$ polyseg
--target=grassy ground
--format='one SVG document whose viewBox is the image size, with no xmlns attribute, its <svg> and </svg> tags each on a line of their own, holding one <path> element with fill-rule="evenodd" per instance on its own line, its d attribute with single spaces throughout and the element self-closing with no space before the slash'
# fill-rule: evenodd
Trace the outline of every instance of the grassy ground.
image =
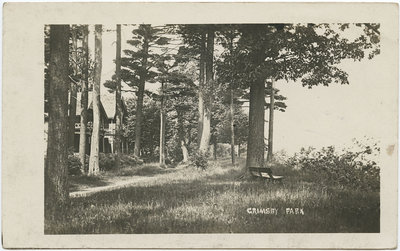
<svg viewBox="0 0 400 251">
<path fill-rule="evenodd" d="M 92 188 L 104 187 L 112 185 L 116 185 L 119 183 L 131 180 L 131 181 L 142 180 L 138 177 L 153 177 L 162 174 L 170 173 L 176 171 L 173 169 L 160 168 L 158 164 L 152 163 L 144 164 L 140 166 L 126 167 L 121 169 L 104 172 L 102 172 L 97 176 L 88 176 L 74 175 L 69 177 L 70 192 L 82 191 L 89 190 Z"/>
<path fill-rule="evenodd" d="M 84 198 L 73 198 L 65 219 L 55 222 L 45 222 L 45 233 L 52 234 L 135 233 L 323 233 L 350 232 L 379 232 L 380 216 L 379 192 L 367 192 L 318 184 L 305 174 L 285 166 L 275 167 L 274 172 L 278 175 L 285 175 L 284 183 L 273 183 L 262 180 L 240 180 L 236 178 L 243 172 L 242 168 L 230 166 L 229 160 L 221 160 L 213 163 L 205 172 L 191 167 L 179 167 L 172 169 L 161 169 L 154 165 L 147 165 L 104 175 L 91 183 L 103 182 L 109 177 L 151 176 L 151 179 L 145 179 L 130 187 L 117 190 L 102 192 Z M 248 208 L 277 208 L 277 214 L 248 214 Z M 286 208 L 301 208 L 305 214 L 286 214 Z"/>
</svg>

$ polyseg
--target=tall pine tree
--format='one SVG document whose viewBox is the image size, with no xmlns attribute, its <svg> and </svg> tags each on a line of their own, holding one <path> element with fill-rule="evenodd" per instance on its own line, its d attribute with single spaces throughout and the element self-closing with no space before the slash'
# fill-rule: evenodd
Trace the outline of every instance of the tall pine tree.
<svg viewBox="0 0 400 251">
<path fill-rule="evenodd" d="M 168 43 L 168 39 L 161 35 L 163 30 L 162 28 L 152 26 L 147 24 L 139 25 L 139 26 L 132 31 L 133 37 L 126 42 L 133 46 L 134 50 L 123 50 L 126 56 L 122 58 L 121 63 L 123 68 L 121 71 L 121 77 L 129 86 L 137 88 L 136 94 L 137 98 L 136 113 L 136 124 L 134 155 L 140 156 L 142 135 L 143 117 L 143 100 L 145 92 L 145 86 L 146 82 L 154 82 L 154 79 L 157 75 L 154 68 L 155 63 L 154 59 L 161 50 L 160 46 L 164 45 Z"/>
</svg>

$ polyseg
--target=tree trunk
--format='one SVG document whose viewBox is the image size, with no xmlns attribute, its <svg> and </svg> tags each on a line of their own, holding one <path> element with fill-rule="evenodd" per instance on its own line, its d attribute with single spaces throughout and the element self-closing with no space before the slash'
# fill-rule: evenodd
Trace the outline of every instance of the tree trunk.
<svg viewBox="0 0 400 251">
<path fill-rule="evenodd" d="M 206 40 L 206 36 L 205 32 L 202 33 L 201 42 L 201 48 L 200 57 L 199 68 L 200 66 L 199 73 L 199 88 L 198 107 L 199 111 L 198 132 L 198 137 L 197 135 L 198 140 L 198 144 L 200 147 L 200 144 L 202 136 L 203 125 L 204 111 L 204 99 L 203 94 L 205 75 L 205 70 L 206 50 L 205 51 L 206 44 L 205 46 Z"/>
<path fill-rule="evenodd" d="M 234 92 L 233 88 L 231 88 L 230 103 L 230 116 L 231 138 L 231 156 L 232 164 L 235 165 L 235 143 L 234 118 Z"/>
<path fill-rule="evenodd" d="M 213 62 L 214 40 L 214 32 L 211 28 L 207 33 L 206 64 L 206 79 L 205 88 L 202 89 L 203 93 L 203 97 L 205 101 L 204 104 L 204 109 L 203 124 L 201 137 L 199 150 L 204 153 L 207 153 L 209 148 L 211 133 L 210 127 L 211 123 L 211 116 L 212 96 L 213 74 Z"/>
<path fill-rule="evenodd" d="M 161 96 L 160 115 L 160 161 L 159 159 L 160 165 L 165 165 L 165 126 L 166 120 L 165 122 L 166 116 L 165 117 L 164 98 L 164 84 L 162 81 L 161 86 Z"/>
<path fill-rule="evenodd" d="M 102 25 L 95 25 L 95 60 L 94 79 L 92 96 L 93 108 L 93 126 L 91 144 L 91 148 L 88 175 L 97 175 L 99 172 L 99 149 L 100 127 L 100 84 L 101 80 L 102 60 Z"/>
<path fill-rule="evenodd" d="M 241 145 L 239 142 L 238 147 L 238 155 L 239 159 L 241 155 L 241 147 L 240 149 Z"/>
<path fill-rule="evenodd" d="M 115 163 L 117 170 L 120 166 L 120 160 L 121 150 L 120 146 L 121 142 L 122 117 L 122 113 L 121 92 L 121 25 L 117 25 L 116 30 L 117 35 L 116 42 L 116 123 L 115 130 L 116 150 L 115 148 L 116 154 L 116 159 Z"/>
<path fill-rule="evenodd" d="M 246 167 L 264 167 L 264 147 L 265 149 L 264 140 L 264 106 L 265 100 L 264 96 L 265 92 L 264 79 L 260 78 L 259 80 L 251 84 L 250 89 L 250 98 L 249 121 L 249 128 L 247 150 L 247 154 Z"/>
<path fill-rule="evenodd" d="M 269 162 L 273 161 L 273 130 L 274 112 L 274 98 L 275 94 L 274 85 L 274 80 L 272 80 L 271 85 L 270 103 L 269 118 L 269 122 L 268 141 L 268 147 L 267 162 Z"/>
<path fill-rule="evenodd" d="M 81 99 L 80 130 L 79 154 L 81 165 L 81 172 L 85 174 L 86 151 L 86 139 L 87 117 L 88 97 L 88 93 L 89 71 L 89 60 L 88 37 L 89 32 L 88 25 L 83 26 L 83 38 L 82 45 L 84 53 L 83 68 L 83 78 L 81 92 Z"/>
<path fill-rule="evenodd" d="M 141 73 L 139 86 L 137 94 L 137 101 L 136 120 L 135 141 L 134 153 L 136 156 L 140 156 L 141 144 L 142 125 L 143 123 L 143 102 L 145 86 L 146 79 L 145 74 L 146 76 L 146 72 L 142 74 Z M 144 36 L 144 43 L 143 48 L 144 52 L 144 56 L 142 60 L 142 68 L 147 70 L 148 45 L 147 33 Z"/>
<path fill-rule="evenodd" d="M 218 146 L 216 138 L 214 138 L 213 143 L 213 154 L 214 160 L 217 160 L 217 148 Z"/>
<path fill-rule="evenodd" d="M 188 150 L 186 144 L 184 140 L 179 141 L 181 142 L 181 148 L 183 156 L 183 158 L 182 162 L 184 163 L 188 162 L 189 157 Z"/>
<path fill-rule="evenodd" d="M 68 142 L 68 146 L 74 150 L 75 128 L 76 117 L 77 95 L 77 84 L 74 82 L 79 80 L 75 77 L 78 75 L 79 70 L 77 62 L 78 62 L 77 49 L 77 29 L 76 25 L 73 25 L 71 30 L 72 38 L 72 48 L 73 70 L 73 81 L 70 81 L 70 93 L 69 111 Z"/>
<path fill-rule="evenodd" d="M 177 111 L 178 127 L 178 134 L 182 152 L 183 158 L 182 162 L 185 163 L 188 161 L 189 157 L 186 140 L 185 137 L 185 133 L 184 128 L 182 115 L 180 111 Z"/>
<path fill-rule="evenodd" d="M 67 118 L 68 108 L 68 94 L 69 78 L 68 74 L 69 64 L 69 25 L 51 25 L 50 30 L 50 51 L 49 74 L 49 111 L 48 134 L 47 159 L 45 166 L 45 220 L 51 220 L 57 218 L 62 217 L 69 200 L 68 177 L 68 162 L 67 143 L 68 137 L 67 132 L 68 116 Z"/>
</svg>

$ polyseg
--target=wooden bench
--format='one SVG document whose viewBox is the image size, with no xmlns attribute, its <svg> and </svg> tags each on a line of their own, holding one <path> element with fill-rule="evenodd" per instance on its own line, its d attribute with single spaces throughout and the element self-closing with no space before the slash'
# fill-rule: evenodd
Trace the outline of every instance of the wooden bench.
<svg viewBox="0 0 400 251">
<path fill-rule="evenodd" d="M 272 172 L 270 168 L 249 167 L 249 169 L 252 175 L 256 177 L 264 178 L 268 180 L 275 181 L 283 181 L 281 180 L 285 177 L 282 176 L 272 175 Z"/>
</svg>

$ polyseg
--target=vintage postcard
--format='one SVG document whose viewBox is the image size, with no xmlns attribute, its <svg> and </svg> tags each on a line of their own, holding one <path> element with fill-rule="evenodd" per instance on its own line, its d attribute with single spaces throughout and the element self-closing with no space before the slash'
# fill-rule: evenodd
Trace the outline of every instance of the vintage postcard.
<svg viewBox="0 0 400 251">
<path fill-rule="evenodd" d="M 392 249 L 397 246 L 398 108 L 399 40 L 398 5 L 394 3 L 115 3 L 5 3 L 3 10 L 3 66 L 2 239 L 4 248 L 120 248 L 299 249 Z"/>
</svg>

